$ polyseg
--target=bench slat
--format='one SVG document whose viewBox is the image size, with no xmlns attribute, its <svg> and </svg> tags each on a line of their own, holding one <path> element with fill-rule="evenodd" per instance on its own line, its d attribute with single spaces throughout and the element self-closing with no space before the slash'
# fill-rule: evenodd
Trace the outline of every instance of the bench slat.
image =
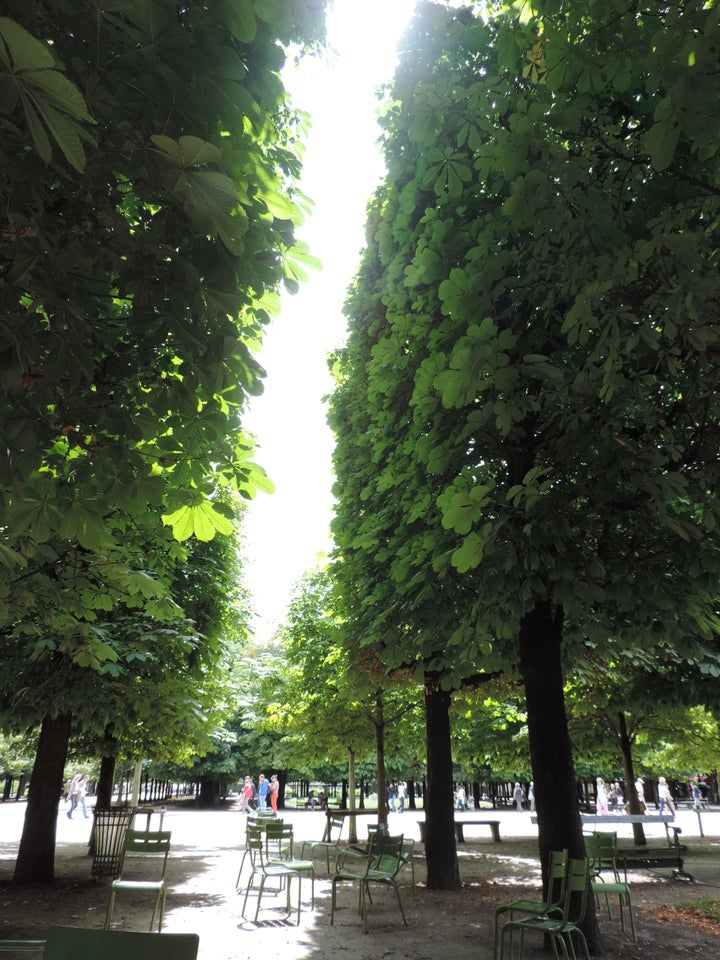
<svg viewBox="0 0 720 960">
<path fill-rule="evenodd" d="M 464 834 L 464 827 L 468 825 L 489 826 L 491 831 L 494 842 L 501 842 L 500 831 L 499 833 L 500 820 L 454 820 L 454 826 L 457 842 L 462 843 L 466 842 Z M 425 842 L 425 829 L 426 825 L 425 821 L 418 821 L 420 829 L 421 841 Z"/>
</svg>

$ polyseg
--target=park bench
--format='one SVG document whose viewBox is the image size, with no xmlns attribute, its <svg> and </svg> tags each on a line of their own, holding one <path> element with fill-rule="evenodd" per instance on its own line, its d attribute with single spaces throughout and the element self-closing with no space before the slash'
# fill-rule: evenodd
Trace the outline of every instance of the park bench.
<svg viewBox="0 0 720 960">
<path fill-rule="evenodd" d="M 500 820 L 470 819 L 457 820 L 456 818 L 454 825 L 457 843 L 465 843 L 464 828 L 467 826 L 488 826 L 491 831 L 494 842 L 501 842 L 499 828 L 500 824 Z M 418 821 L 420 831 L 421 841 L 425 842 L 425 821 Z"/>
<path fill-rule="evenodd" d="M 681 828 L 673 824 L 671 816 L 640 814 L 621 814 L 617 815 L 581 814 L 583 825 L 608 824 L 616 826 L 620 824 L 645 824 L 663 823 L 667 841 L 665 845 L 645 845 L 619 846 L 617 852 L 617 862 L 623 866 L 626 877 L 628 868 L 673 868 L 673 878 L 693 881 L 694 877 L 684 869 L 684 854 L 688 847 L 680 842 Z"/>
</svg>

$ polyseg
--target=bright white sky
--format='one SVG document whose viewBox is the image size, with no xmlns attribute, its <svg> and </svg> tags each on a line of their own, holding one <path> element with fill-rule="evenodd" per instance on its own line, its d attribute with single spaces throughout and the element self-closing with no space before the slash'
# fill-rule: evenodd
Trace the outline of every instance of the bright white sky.
<svg viewBox="0 0 720 960">
<path fill-rule="evenodd" d="M 329 528 L 332 512 L 332 439 L 321 398 L 332 388 L 326 360 L 329 353 L 344 341 L 345 329 L 342 307 L 347 288 L 357 268 L 364 239 L 365 204 L 382 177 L 383 165 L 377 146 L 376 87 L 391 78 L 395 67 L 395 47 L 414 7 L 414 0 L 336 0 L 328 18 L 328 44 L 337 53 L 287 72 L 284 80 L 296 105 L 312 114 L 313 129 L 304 156 L 303 191 L 316 202 L 313 214 L 298 234 L 323 263 L 322 272 L 313 272 L 296 297 L 285 296 L 282 313 L 267 333 L 260 360 L 267 371 L 264 395 L 254 400 L 244 425 L 259 438 L 257 458 L 277 487 L 274 495 L 261 494 L 250 504 L 246 526 L 247 584 L 255 599 L 257 639 L 264 640 L 283 619 L 294 583 L 331 547 Z"/>
</svg>

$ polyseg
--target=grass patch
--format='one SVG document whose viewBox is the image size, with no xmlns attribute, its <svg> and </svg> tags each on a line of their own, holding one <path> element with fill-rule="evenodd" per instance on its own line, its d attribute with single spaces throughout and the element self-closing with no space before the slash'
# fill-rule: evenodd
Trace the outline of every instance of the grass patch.
<svg viewBox="0 0 720 960">
<path fill-rule="evenodd" d="M 704 899 L 686 903 L 679 903 L 675 906 L 678 911 L 693 917 L 703 919 L 710 920 L 720 924 L 720 899 Z"/>
</svg>

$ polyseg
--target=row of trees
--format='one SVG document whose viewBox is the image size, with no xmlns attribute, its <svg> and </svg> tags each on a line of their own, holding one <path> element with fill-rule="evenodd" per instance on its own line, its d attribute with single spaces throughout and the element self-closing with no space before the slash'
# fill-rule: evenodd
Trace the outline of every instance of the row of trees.
<svg viewBox="0 0 720 960">
<path fill-rule="evenodd" d="M 538 0 L 485 13 L 485 4 L 468 2 L 461 10 L 423 2 L 406 36 L 382 121 L 387 176 L 368 207 L 367 247 L 347 304 L 349 340 L 336 359 L 331 421 L 335 430 L 337 578 L 348 645 L 423 683 L 427 729 L 428 885 L 449 888 L 459 883 L 451 820 L 450 709 L 454 691 L 486 684 L 499 675 L 522 683 L 543 864 L 552 848 L 584 855 L 565 691 L 565 677 L 578 677 L 576 691 L 602 689 L 604 679 L 621 677 L 632 705 L 630 677 L 668 691 L 673 700 L 715 704 L 718 649 L 718 310 L 718 136 L 709 105 L 717 102 L 718 8 L 698 2 L 638 4 Z M 626 779 L 633 780 L 631 751 L 624 750 Z M 597 926 L 589 917 L 588 937 L 597 946 Z"/>
<path fill-rule="evenodd" d="M 86 738 L 86 750 L 103 754 L 101 802 L 108 802 L 117 751 L 180 759 L 209 746 L 229 701 L 227 639 L 243 640 L 249 617 L 236 555 L 242 501 L 270 484 L 252 460 L 254 441 L 241 430 L 246 399 L 262 390 L 263 371 L 255 356 L 283 286 L 294 291 L 308 253 L 293 235 L 305 201 L 297 190 L 304 119 L 288 103 L 279 73 L 290 45 L 308 51 L 322 40 L 324 3 L 313 0 L 184 4 L 161 0 L 99 4 L 92 0 L 7 0 L 0 18 L 0 624 L 0 722 L 5 731 L 41 728 L 15 877 L 19 881 L 52 879 L 56 807 L 70 735 Z"/>
</svg>

